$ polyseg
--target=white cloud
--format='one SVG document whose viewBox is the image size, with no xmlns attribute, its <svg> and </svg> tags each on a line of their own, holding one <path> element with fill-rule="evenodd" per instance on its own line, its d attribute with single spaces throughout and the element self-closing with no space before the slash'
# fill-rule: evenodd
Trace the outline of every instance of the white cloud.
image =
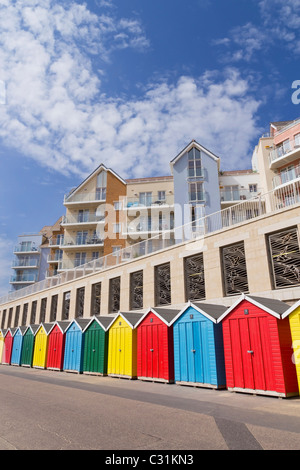
<svg viewBox="0 0 300 470">
<path fill-rule="evenodd" d="M 0 258 L 1 262 L 0 279 L 0 297 L 6 294 L 9 290 L 9 281 L 10 277 L 13 273 L 12 268 L 11 270 L 12 261 L 13 243 L 9 240 L 8 240 L 6 236 L 0 233 Z"/>
<path fill-rule="evenodd" d="M 255 123 L 255 116 L 259 103 L 251 97 L 249 81 L 245 80 L 232 68 L 223 73 L 207 72 L 200 77 L 182 77 L 174 84 L 164 81 L 149 84 L 145 89 L 143 96 L 133 99 L 112 98 L 103 94 L 101 87 L 101 74 L 96 75 L 93 59 L 95 53 L 101 58 L 104 70 L 106 61 L 112 60 L 112 51 L 119 48 L 145 49 L 149 43 L 140 24 L 136 19 L 120 18 L 108 13 L 98 16 L 88 10 L 85 4 L 80 5 L 73 1 L 67 1 L 62 4 L 52 0 L 27 0 L 25 9 L 21 0 L 0 3 L 0 79 L 6 84 L 6 105 L 0 106 L 0 139 L 7 145 L 18 150 L 42 164 L 64 173 L 71 173 L 84 176 L 102 162 L 113 168 L 124 177 L 169 173 L 169 161 L 193 138 L 223 157 L 223 166 L 229 168 L 242 167 L 250 163 L 241 161 L 251 153 L 250 143 L 259 131 Z"/>
</svg>

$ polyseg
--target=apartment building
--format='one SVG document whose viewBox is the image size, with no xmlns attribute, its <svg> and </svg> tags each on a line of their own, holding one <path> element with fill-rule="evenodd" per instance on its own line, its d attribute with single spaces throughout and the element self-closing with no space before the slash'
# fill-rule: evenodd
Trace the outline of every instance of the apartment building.
<svg viewBox="0 0 300 470">
<path fill-rule="evenodd" d="M 268 134 L 260 138 L 258 143 L 254 150 L 252 158 L 252 164 L 258 171 L 260 175 L 260 183 L 263 194 L 275 190 L 278 206 L 287 204 L 290 200 L 291 202 L 299 200 L 300 186 L 300 119 L 289 121 L 272 122 L 270 125 L 270 130 Z M 270 209 L 270 201 L 267 201 L 269 211 Z M 287 191 L 287 187 L 291 188 Z"/>
<path fill-rule="evenodd" d="M 58 256 L 51 253 L 50 241 L 53 237 L 53 233 L 60 230 L 60 219 L 52 226 L 44 226 L 39 233 L 23 234 L 18 237 L 18 241 L 14 249 L 13 255 L 12 268 L 14 272 L 10 279 L 11 290 L 14 291 L 27 287 L 36 282 L 44 280 L 48 276 L 49 264 L 48 264 L 52 257 Z M 50 275 L 54 275 L 56 270 L 52 268 Z"/>
</svg>

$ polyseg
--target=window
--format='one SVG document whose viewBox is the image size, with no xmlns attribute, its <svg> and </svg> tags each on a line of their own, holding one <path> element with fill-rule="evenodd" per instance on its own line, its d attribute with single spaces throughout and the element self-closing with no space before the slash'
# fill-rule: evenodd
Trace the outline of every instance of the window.
<svg viewBox="0 0 300 470">
<path fill-rule="evenodd" d="M 299 133 L 297 134 L 296 134 L 294 138 L 295 140 L 295 146 L 300 146 L 300 133 Z"/>
<path fill-rule="evenodd" d="M 202 201 L 204 200 L 203 183 L 199 182 L 195 182 L 193 183 L 189 183 L 189 198 L 190 202 L 197 202 Z"/>
<path fill-rule="evenodd" d="M 50 317 L 50 322 L 54 322 L 56 319 L 57 311 L 58 295 L 53 295 L 51 300 Z"/>
<path fill-rule="evenodd" d="M 122 203 L 121 201 L 118 201 L 114 202 L 114 207 L 115 211 L 123 210 L 122 209 Z"/>
<path fill-rule="evenodd" d="M 249 184 L 249 192 L 257 192 L 257 184 Z"/>
<path fill-rule="evenodd" d="M 283 147 L 284 153 L 286 153 L 290 151 L 291 150 L 290 141 L 289 139 L 285 140 L 283 143 Z"/>
<path fill-rule="evenodd" d="M 188 177 L 200 177 L 202 176 L 201 155 L 199 150 L 195 148 L 192 148 L 188 153 Z"/>
<path fill-rule="evenodd" d="M 2 315 L 1 325 L 1 329 L 3 329 L 5 324 L 6 314 L 6 310 L 7 309 L 3 310 Z"/>
<path fill-rule="evenodd" d="M 78 222 L 80 223 L 89 221 L 89 211 L 88 209 L 86 210 L 79 210 L 78 213 Z"/>
<path fill-rule="evenodd" d="M 228 246 L 221 249 L 222 262 L 223 268 L 223 275 L 225 295 L 236 295 L 244 292 L 248 292 L 248 283 L 246 265 L 245 253 L 244 246 L 244 242 L 240 242 L 233 245 Z"/>
<path fill-rule="evenodd" d="M 133 309 L 139 309 L 143 308 L 143 270 L 133 273 L 130 274 L 130 308 Z"/>
<path fill-rule="evenodd" d="M 268 237 L 268 245 L 269 257 L 271 268 L 271 272 L 273 280 L 273 285 L 275 289 L 296 286 L 300 284 L 300 248 L 298 235 L 296 227 L 291 229 L 271 234 Z"/>
<path fill-rule="evenodd" d="M 97 177 L 96 199 L 97 200 L 105 200 L 106 198 L 106 189 L 107 179 L 107 175 L 106 171 L 101 171 Z"/>
<path fill-rule="evenodd" d="M 77 252 L 79 253 L 75 253 L 74 267 L 78 267 L 86 263 L 86 253 L 84 252 Z"/>
<path fill-rule="evenodd" d="M 119 312 L 120 308 L 120 284 L 121 280 L 120 277 L 117 277 L 109 280 L 109 310 L 111 313 L 115 313 Z"/>
<path fill-rule="evenodd" d="M 112 255 L 116 257 L 120 255 L 121 246 L 113 246 L 112 249 Z"/>
<path fill-rule="evenodd" d="M 186 296 L 186 301 L 190 300 L 205 299 L 205 285 L 204 274 L 203 257 L 203 253 L 191 256 L 184 259 L 185 290 Z"/>
<path fill-rule="evenodd" d="M 75 318 L 81 318 L 83 317 L 84 309 L 85 289 L 84 287 L 83 287 L 77 289 L 76 302 L 76 307 Z"/>
<path fill-rule="evenodd" d="M 65 292 L 63 296 L 63 301 L 62 316 L 62 320 L 68 320 L 69 318 L 70 303 L 71 293 L 70 291 L 66 292 Z"/>
<path fill-rule="evenodd" d="M 101 282 L 92 285 L 91 302 L 91 316 L 96 315 L 100 315 L 101 299 Z"/>
<path fill-rule="evenodd" d="M 19 320 L 20 310 L 20 306 L 17 306 L 16 309 L 15 317 L 14 326 L 15 327 L 19 326 Z"/>
<path fill-rule="evenodd" d="M 26 325 L 27 319 L 28 307 L 28 303 L 27 303 L 25 304 L 24 304 L 23 308 L 22 321 L 22 325 Z"/>
<path fill-rule="evenodd" d="M 9 310 L 8 323 L 7 328 L 11 327 L 12 322 L 13 308 L 12 306 Z"/>
<path fill-rule="evenodd" d="M 47 298 L 43 298 L 41 301 L 40 315 L 40 319 L 39 321 L 40 323 L 45 322 L 46 314 Z"/>
<path fill-rule="evenodd" d="M 33 301 L 32 304 L 31 308 L 30 323 L 33 324 L 35 323 L 36 319 L 37 302 L 38 301 Z"/>
<path fill-rule="evenodd" d="M 166 192 L 164 191 L 158 191 L 158 201 L 166 201 Z"/>
<path fill-rule="evenodd" d="M 171 280 L 170 267 L 170 263 L 166 263 L 155 267 L 155 301 L 156 305 L 163 305 L 171 303 Z"/>
<path fill-rule="evenodd" d="M 120 223 L 116 223 L 114 224 L 113 225 L 113 233 L 120 233 L 121 231 L 121 225 Z"/>
<path fill-rule="evenodd" d="M 142 192 L 140 193 L 139 194 L 139 202 L 141 205 L 148 206 L 152 204 L 152 192 Z"/>
<path fill-rule="evenodd" d="M 85 245 L 87 241 L 88 233 L 88 231 L 78 231 L 76 235 L 76 240 L 75 244 L 80 245 Z"/>
</svg>

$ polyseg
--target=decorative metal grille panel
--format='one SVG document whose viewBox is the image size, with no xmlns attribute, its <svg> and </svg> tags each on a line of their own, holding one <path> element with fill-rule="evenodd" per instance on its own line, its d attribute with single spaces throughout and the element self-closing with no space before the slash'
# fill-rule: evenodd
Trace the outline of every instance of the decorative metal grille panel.
<svg viewBox="0 0 300 470">
<path fill-rule="evenodd" d="M 85 288 L 83 287 L 77 289 L 76 304 L 76 313 L 75 317 L 78 318 L 82 318 L 84 313 L 84 304 L 85 292 Z"/>
<path fill-rule="evenodd" d="M 20 307 L 21 306 L 17 306 L 16 309 L 15 318 L 14 327 L 17 327 L 19 324 Z"/>
<path fill-rule="evenodd" d="M 41 300 L 40 318 L 40 323 L 45 322 L 46 312 L 47 298 L 45 298 Z"/>
<path fill-rule="evenodd" d="M 171 283 L 170 262 L 165 264 L 161 265 L 155 267 L 155 291 L 156 305 L 162 305 L 171 303 Z"/>
<path fill-rule="evenodd" d="M 119 312 L 120 308 L 120 277 L 110 279 L 109 290 L 109 306 L 110 312 L 115 313 Z"/>
<path fill-rule="evenodd" d="M 7 309 L 3 310 L 2 314 L 1 327 L 3 329 L 5 324 L 6 314 L 6 310 Z"/>
<path fill-rule="evenodd" d="M 101 283 L 97 283 L 92 286 L 92 290 L 91 309 L 91 315 L 100 315 L 101 299 Z"/>
<path fill-rule="evenodd" d="M 205 298 L 205 283 L 204 274 L 203 257 L 203 253 L 197 255 L 191 256 L 184 259 L 185 288 L 186 290 L 186 300 L 197 300 Z"/>
<path fill-rule="evenodd" d="M 133 309 L 138 309 L 143 308 L 143 271 L 137 271 L 139 272 L 131 273 L 130 278 L 130 308 Z"/>
<path fill-rule="evenodd" d="M 54 295 L 53 297 L 52 295 L 51 303 L 50 320 L 52 322 L 54 322 L 56 319 L 57 311 L 58 295 Z"/>
<path fill-rule="evenodd" d="M 292 286 L 300 285 L 300 259 L 299 240 L 296 227 L 288 230 L 269 235 L 269 251 L 272 269 L 274 288 L 282 288 Z"/>
<path fill-rule="evenodd" d="M 63 303 L 62 318 L 63 320 L 67 320 L 69 319 L 70 303 L 70 291 L 66 292 L 65 291 L 63 298 Z"/>
<path fill-rule="evenodd" d="M 30 323 L 33 324 L 35 323 L 36 319 L 37 302 L 38 301 L 33 301 L 32 303 L 31 310 Z"/>
<path fill-rule="evenodd" d="M 27 320 L 28 308 L 28 303 L 26 304 L 24 304 L 23 308 L 22 321 L 22 325 L 26 325 Z"/>
<path fill-rule="evenodd" d="M 225 295 L 233 295 L 245 292 L 248 292 L 248 284 L 245 255 L 244 244 L 243 242 L 222 248 L 223 273 L 224 277 L 224 281 Z"/>
<path fill-rule="evenodd" d="M 12 306 L 9 310 L 8 324 L 7 326 L 8 328 L 11 327 L 12 319 L 13 312 L 13 308 Z"/>
</svg>

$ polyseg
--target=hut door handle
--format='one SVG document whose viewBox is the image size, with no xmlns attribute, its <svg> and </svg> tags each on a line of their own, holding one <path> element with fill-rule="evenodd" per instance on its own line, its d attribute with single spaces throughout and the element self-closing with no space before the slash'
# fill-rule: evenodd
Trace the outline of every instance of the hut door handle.
<svg viewBox="0 0 300 470">
<path fill-rule="evenodd" d="M 151 352 L 155 351 L 153 350 L 155 349 L 150 349 Z"/>
<path fill-rule="evenodd" d="M 192 349 L 191 352 L 195 353 L 197 351 L 194 349 Z"/>
<path fill-rule="evenodd" d="M 95 352 L 95 349 L 91 350 L 94 352 Z"/>
<path fill-rule="evenodd" d="M 121 349 L 119 349 L 119 352 L 121 352 Z"/>
<path fill-rule="evenodd" d="M 248 350 L 247 353 L 252 354 L 253 354 L 253 350 Z"/>
</svg>

